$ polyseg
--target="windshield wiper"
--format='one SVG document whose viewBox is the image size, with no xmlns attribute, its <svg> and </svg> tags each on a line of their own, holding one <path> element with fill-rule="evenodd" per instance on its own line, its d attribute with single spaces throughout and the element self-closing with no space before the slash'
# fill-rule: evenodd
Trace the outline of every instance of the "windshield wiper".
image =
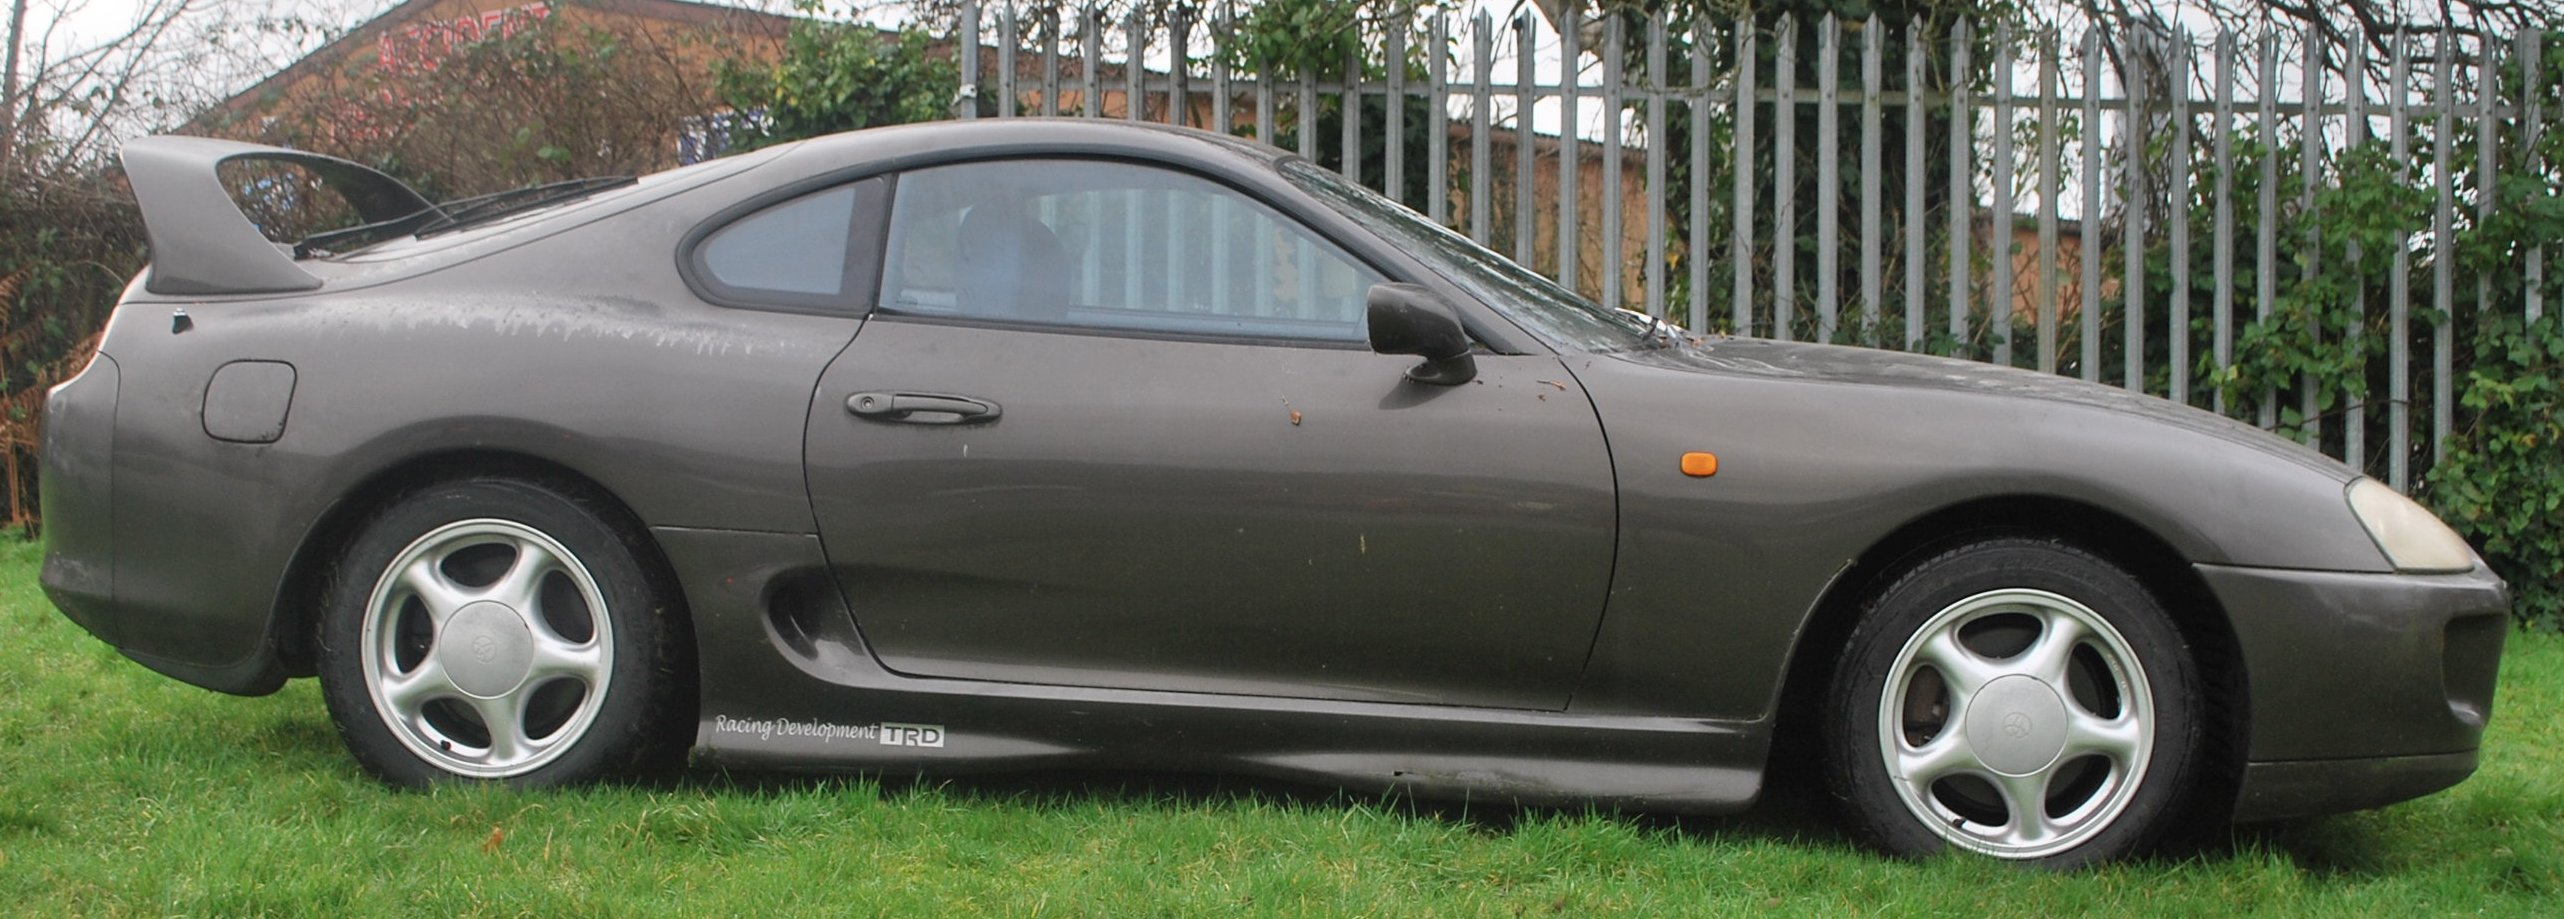
<svg viewBox="0 0 2564 919">
<path fill-rule="evenodd" d="M 1672 348 L 1678 343 L 1680 329 L 1668 321 L 1652 316 L 1646 316 L 1647 328 L 1641 336 L 1641 342 L 1660 348 Z"/>
<path fill-rule="evenodd" d="M 394 237 L 418 232 L 420 227 L 445 214 L 441 209 L 433 206 L 395 218 L 312 234 L 295 243 L 293 247 L 293 257 L 298 260 L 335 254 L 343 243 L 355 242 L 351 249 L 373 244 Z"/>
<path fill-rule="evenodd" d="M 313 234 L 293 244 L 293 258 L 300 259 L 332 255 L 344 248 L 349 251 L 402 235 L 420 238 L 492 221 L 517 213 L 568 202 L 599 192 L 638 183 L 633 176 L 604 176 L 561 181 L 444 202 L 394 218 Z"/>
<path fill-rule="evenodd" d="M 487 222 L 524 211 L 567 202 L 602 191 L 638 183 L 633 176 L 603 176 L 548 183 L 443 203 L 438 206 L 439 215 L 425 221 L 411 232 L 420 238 Z"/>
</svg>

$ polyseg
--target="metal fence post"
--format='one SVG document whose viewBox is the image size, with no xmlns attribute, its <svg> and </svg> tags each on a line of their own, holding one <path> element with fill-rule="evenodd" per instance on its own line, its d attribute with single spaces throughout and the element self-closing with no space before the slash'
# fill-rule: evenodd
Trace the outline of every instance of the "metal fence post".
<svg viewBox="0 0 2564 919">
<path fill-rule="evenodd" d="M 2176 210 L 2163 216 L 2171 236 L 2168 246 L 2171 269 L 2168 338 L 2168 397 L 2175 402 L 2189 403 L 2191 224 L 2188 213 Z M 2173 52 L 2168 56 L 2173 65 L 2169 86 L 2171 110 L 2172 149 L 2168 173 L 2173 183 L 2167 198 L 2176 209 L 2184 207 L 2190 196 L 2192 159 L 2188 88 L 2191 75 L 2191 52 L 2195 49 L 2186 31 L 2175 30 Z"/>
<path fill-rule="evenodd" d="M 1557 242 L 1556 281 L 1571 290 L 1576 290 L 1581 246 L 1578 205 L 1579 170 L 1577 163 L 1580 143 L 1578 139 L 1581 56 L 1579 45 L 1581 29 L 1571 6 L 1564 22 L 1551 23 L 1559 35 L 1561 68 L 1558 89 L 1561 106 L 1561 130 L 1558 147 Z"/>
<path fill-rule="evenodd" d="M 1756 27 L 1750 20 L 1738 24 L 1735 78 L 1735 122 L 1730 163 L 1732 192 L 1730 254 L 1732 262 L 1731 301 L 1733 332 L 1738 335 L 1754 335 L 1753 294 L 1753 224 L 1756 198 L 1754 161 L 1756 100 L 1755 96 L 1757 40 Z"/>
<path fill-rule="evenodd" d="M 2098 381 L 2101 377 L 2101 217 L 2104 208 L 2101 174 L 2105 171 L 2101 154 L 2101 51 L 2098 28 L 2088 28 L 2083 37 L 2081 147 L 2079 171 L 2082 180 L 2078 248 L 2081 263 L 2079 321 L 2079 376 L 2086 381 Z"/>
<path fill-rule="evenodd" d="M 1974 205 L 1971 154 L 1974 146 L 1973 105 L 1967 83 L 1971 35 L 1964 21 L 1950 35 L 1949 106 L 1951 125 L 1948 153 L 1949 206 L 1948 211 L 1948 304 L 1947 331 L 1952 349 L 1964 348 L 1969 334 L 1969 314 L 1973 293 L 1969 277 Z"/>
<path fill-rule="evenodd" d="M 2433 182 L 2435 194 L 2432 249 L 2433 271 L 2432 365 L 2430 451 L 2434 464 L 2445 456 L 2445 442 L 2451 430 L 2453 407 L 2453 339 L 2451 331 L 2457 306 L 2454 294 L 2455 252 L 2453 151 L 2455 147 L 2455 92 L 2451 75 L 2458 37 L 2452 29 L 2442 29 L 2436 42 L 2433 87 Z"/>
<path fill-rule="evenodd" d="M 1642 282 L 1644 286 L 1643 305 L 1649 316 L 1666 316 L 1666 268 L 1668 235 L 1665 197 L 1668 192 L 1666 149 L 1670 140 L 1666 135 L 1667 46 L 1666 23 L 1662 10 L 1647 18 L 1647 68 L 1645 140 L 1646 145 L 1645 214 L 1647 244 Z"/>
<path fill-rule="evenodd" d="M 2410 245 L 2398 244 L 2393 253 L 2389 311 L 2389 484 L 2401 491 L 2409 488 L 2410 395 L 2410 354 L 2409 315 Z M 2390 92 L 2390 148 L 2392 160 L 2406 177 L 2410 175 L 2408 132 L 2411 67 L 2409 35 L 2398 29 L 2393 39 Z"/>
<path fill-rule="evenodd" d="M 1623 206 L 1623 134 L 1626 99 L 1622 90 L 1625 31 L 1622 17 L 1608 14 L 1604 20 L 1606 33 L 1602 64 L 1603 81 L 1602 158 L 1599 194 L 1600 302 L 1614 309 L 1626 308 L 1623 264 L 1625 233 Z"/>
<path fill-rule="evenodd" d="M 1490 179 L 1492 131 L 1491 95 L 1493 32 L 1491 16 L 1483 9 L 1471 20 L 1473 81 L 1470 187 L 1467 205 L 1470 237 L 1482 245 L 1492 246 Z"/>
<path fill-rule="evenodd" d="M 1919 23 L 1909 23 L 1905 32 L 1905 208 L 1901 218 L 1905 234 L 1903 348 L 1909 351 L 1921 350 L 1925 335 L 1927 286 L 1926 183 L 1926 141 L 1925 76 L 1923 31 Z"/>
<path fill-rule="evenodd" d="M 1815 340 L 1829 343 L 1836 340 L 1839 320 L 1841 231 L 1840 226 L 1840 94 L 1841 22 L 1831 12 L 1821 20 L 1818 42 L 1817 206 L 1816 267 L 1817 274 L 1816 303 L 1818 326 Z"/>
<path fill-rule="evenodd" d="M 1794 20 L 1783 20 L 1775 37 L 1776 47 L 1774 121 L 1775 180 L 1773 185 L 1774 223 L 1772 258 L 1773 315 L 1772 337 L 1785 341 L 1794 338 L 1796 227 L 1796 188 L 1797 28 Z"/>
<path fill-rule="evenodd" d="M 1994 363 L 2012 365 L 2012 336 L 2016 304 L 2013 287 L 2018 269 L 2013 228 L 2015 179 L 2013 89 L 2008 84 L 2015 60 L 2012 53 L 2013 35 L 2008 28 L 1998 32 L 1994 70 L 2000 82 L 1993 88 L 1995 108 L 1992 127 L 1994 145 L 1992 229 L 1989 242 L 1991 294 L 1988 303 L 1989 332 L 1994 336 Z"/>
<path fill-rule="evenodd" d="M 2061 37 L 2053 30 L 2043 33 L 2039 41 L 2038 100 L 2039 131 L 2038 194 L 2039 199 L 2037 268 L 2034 298 L 2038 327 L 2036 365 L 2041 372 L 2057 373 L 2062 292 L 2059 284 L 2061 164 L 2061 127 L 2058 112 L 2057 90 L 2060 74 Z"/>
<path fill-rule="evenodd" d="M 2146 334 L 2147 227 L 2145 205 L 2150 196 L 2146 185 L 2150 127 L 2148 113 L 2142 97 L 2146 84 L 2142 49 L 2130 48 L 2122 56 L 2123 112 L 2122 151 L 2126 192 L 2122 221 L 2124 259 L 2122 290 L 2123 328 L 2122 386 L 2130 391 L 2145 392 L 2147 379 Z"/>
<path fill-rule="evenodd" d="M 957 12 L 960 82 L 951 106 L 954 117 L 965 120 L 976 118 L 976 97 L 980 75 L 979 6 L 974 2 L 964 2 Z"/>
<path fill-rule="evenodd" d="M 2221 373 L 2232 368 L 2232 324 L 2234 260 L 2233 166 L 2233 137 L 2234 35 L 2230 30 L 2220 29 L 2215 42 L 2215 99 L 2212 125 L 2215 174 L 2213 179 L 2212 304 L 2211 348 L 2214 365 Z M 2226 411 L 2228 386 L 2221 381 L 2210 396 L 2214 411 Z"/>
<path fill-rule="evenodd" d="M 2299 143 L 2301 156 L 2300 209 L 2308 228 L 2301 259 L 2301 282 L 2320 276 L 2323 260 L 2320 226 L 2313 216 L 2317 191 L 2321 178 L 2324 143 L 2323 112 L 2325 78 L 2323 39 L 2318 25 L 2309 24 L 2303 33 L 2304 55 Z M 2301 410 L 2303 442 L 2321 451 L 2323 420 L 2320 412 L 2321 386 L 2311 372 L 2301 384 L 2302 395 Z M 2318 343 L 2326 330 L 2311 324 L 2307 334 Z"/>
<path fill-rule="evenodd" d="M 2345 135 L 2347 148 L 2363 146 L 2369 138 L 2370 126 L 2367 102 L 2366 76 L 2369 44 L 2363 34 L 2350 36 L 2345 54 L 2346 107 L 2348 119 Z M 2365 472 L 2369 467 L 2366 452 L 2366 383 L 2364 373 L 2351 380 L 2351 389 L 2345 396 L 2344 421 L 2344 459 L 2354 468 Z M 2353 288 L 2353 312 L 2364 319 L 2367 315 L 2367 286 L 2357 283 Z M 2364 322 L 2352 322 L 2343 332 L 2345 347 L 2354 347 L 2364 335 Z M 2363 261 L 2362 247 L 2355 241 L 2346 246 L 2345 257 L 2355 265 Z"/>
<path fill-rule="evenodd" d="M 1536 86 L 1536 38 L 1533 28 L 1533 15 L 1526 11 L 1515 18 L 1513 25 L 1516 40 L 1517 78 L 1515 89 L 1515 204 L 1513 218 L 1515 229 L 1514 261 L 1526 266 L 1534 266 L 1539 218 L 1536 211 L 1534 111 L 1537 103 Z"/>
<path fill-rule="evenodd" d="M 1688 264 L 1689 328 L 1706 331 L 1708 320 L 1708 271 L 1712 259 L 1709 246 L 1709 56 L 1715 46 L 1705 28 L 1696 23 L 1691 38 L 1690 87 L 1685 110 L 1689 114 L 1690 137 L 1689 226 L 1685 241 L 1686 260 Z M 1731 175 L 1731 183 L 1740 180 Z"/>
<path fill-rule="evenodd" d="M 1884 117 L 1881 97 L 1883 76 L 1883 29 L 1875 14 L 1862 25 L 1861 171 L 1863 184 L 1860 193 L 1860 293 L 1863 342 L 1874 347 L 1880 344 L 1882 316 L 1881 241 L 1882 208 L 1881 193 Z"/>
<path fill-rule="evenodd" d="M 2277 128 L 2277 75 L 2279 59 L 2276 33 L 2263 36 L 2256 83 L 2258 101 L 2255 132 L 2261 142 L 2256 201 L 2254 265 L 2255 291 L 2255 321 L 2268 323 L 2276 305 L 2278 268 L 2276 232 L 2279 223 L 2277 199 L 2279 144 Z M 2275 385 L 2265 385 L 2256 394 L 2258 421 L 2263 428 L 2276 428 L 2278 421 L 2278 391 Z"/>
<path fill-rule="evenodd" d="M 999 37 L 997 55 L 999 93 L 998 106 L 998 117 L 1016 117 L 1019 102 L 1016 85 L 1017 53 L 1020 37 L 1016 11 L 1011 2 L 999 7 Z"/>
<path fill-rule="evenodd" d="M 2542 71 L 2543 32 L 2525 29 L 2518 38 L 2520 47 L 2518 57 L 2524 78 L 2521 89 L 2522 149 L 2532 157 L 2543 136 L 2543 93 L 2538 76 Z M 2526 257 L 2525 277 L 2526 299 L 2524 314 L 2532 323 L 2543 315 L 2545 250 L 2543 244 L 2530 249 Z M 2533 161 L 2521 165 L 2534 170 L 2542 165 Z"/>
</svg>

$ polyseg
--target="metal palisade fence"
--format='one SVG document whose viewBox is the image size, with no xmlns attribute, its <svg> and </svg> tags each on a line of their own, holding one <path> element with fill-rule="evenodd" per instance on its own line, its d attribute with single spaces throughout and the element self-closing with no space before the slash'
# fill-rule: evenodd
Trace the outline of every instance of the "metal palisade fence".
<svg viewBox="0 0 2564 919">
<path fill-rule="evenodd" d="M 2491 37 L 2468 33 L 2189 35 L 2091 25 L 2078 36 L 2012 33 L 1954 22 L 1734 20 L 1617 13 L 1561 31 L 1529 13 L 1507 21 L 1430 11 L 1393 22 L 1345 17 L 1342 34 L 1286 43 L 1277 61 L 1251 7 L 1190 20 L 964 5 L 955 38 L 964 80 L 956 117 L 1082 116 L 1165 122 L 1238 134 L 1298 151 L 1592 297 L 1700 330 L 1928 351 L 2083 377 L 2227 412 L 2276 428 L 2409 489 L 2453 424 L 2460 335 L 2484 311 L 2544 312 L 2546 251 L 2534 243 L 2461 259 L 2456 246 L 2501 207 L 2495 174 L 2537 177 L 2551 196 L 2557 163 L 2530 161 L 2557 101 L 2543 36 Z M 2351 355 L 2330 369 L 2293 369 L 2254 352 L 2289 335 Z M 2401 211 L 2341 192 L 2355 172 L 2403 189 Z M 2343 232 L 2385 220 L 2385 234 Z"/>
</svg>

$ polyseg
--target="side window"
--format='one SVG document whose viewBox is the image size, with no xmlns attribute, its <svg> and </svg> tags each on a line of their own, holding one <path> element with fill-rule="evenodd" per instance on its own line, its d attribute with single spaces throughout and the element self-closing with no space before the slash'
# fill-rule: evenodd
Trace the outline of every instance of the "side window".
<svg viewBox="0 0 2564 919">
<path fill-rule="evenodd" d="M 878 204 L 885 194 L 885 182 L 875 179 L 809 193 L 731 221 L 701 240 L 693 249 L 695 276 L 716 299 L 746 304 L 857 309 L 867 304 L 857 302 L 871 293 L 871 266 L 860 245 L 862 214 L 876 214 L 870 226 L 878 227 Z"/>
<path fill-rule="evenodd" d="M 1113 162 L 1013 160 L 921 169 L 899 177 L 890 223 L 879 306 L 898 313 L 1142 331 L 1356 341 L 1364 339 L 1364 298 L 1381 276 L 1291 219 L 1240 193 L 1205 179 L 1167 169 Z"/>
</svg>

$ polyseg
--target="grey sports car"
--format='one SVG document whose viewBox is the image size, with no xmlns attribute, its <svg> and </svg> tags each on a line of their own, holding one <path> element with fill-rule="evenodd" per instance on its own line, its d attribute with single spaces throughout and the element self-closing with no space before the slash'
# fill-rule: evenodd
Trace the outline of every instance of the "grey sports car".
<svg viewBox="0 0 2564 919">
<path fill-rule="evenodd" d="M 2347 467 L 2245 425 L 2155 399 L 2034 373 L 1911 355 L 1692 334 L 1591 303 L 1291 154 L 1217 135 L 1101 122 L 999 121 L 894 128 L 827 137 L 630 180 L 582 181 L 439 205 L 360 165 L 292 151 L 181 136 L 134 140 L 122 155 L 153 245 L 86 372 L 52 392 L 44 425 L 45 590 L 67 615 L 144 666 L 210 689 L 253 695 L 314 675 L 357 762 L 387 782 L 581 783 L 693 760 L 764 768 L 947 772 L 1081 766 L 1247 773 L 1441 796 L 1714 813 L 1750 806 L 1776 769 L 1813 769 L 1861 835 L 1894 854 L 1956 849 L 2057 866 L 2146 851 L 2187 827 L 2379 806 L 2450 786 L 2473 771 L 2507 625 L 2506 587 L 2430 512 Z M 278 243 L 234 202 L 242 163 L 303 169 L 339 192 L 359 225 Z"/>
</svg>

